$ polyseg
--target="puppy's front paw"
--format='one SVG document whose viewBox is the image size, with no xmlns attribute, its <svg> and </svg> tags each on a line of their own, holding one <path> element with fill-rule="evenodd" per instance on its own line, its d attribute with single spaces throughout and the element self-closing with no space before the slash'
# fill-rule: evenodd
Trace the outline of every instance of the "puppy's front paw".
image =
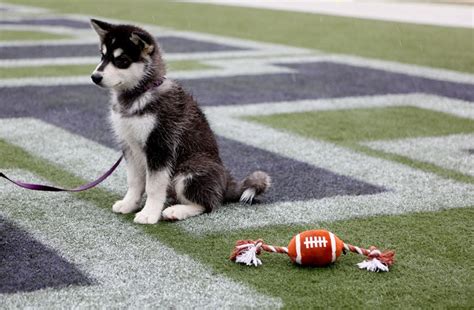
<svg viewBox="0 0 474 310">
<path fill-rule="evenodd" d="M 118 213 L 126 214 L 131 213 L 135 211 L 139 208 L 139 204 L 137 203 L 128 202 L 124 200 L 120 200 L 116 202 L 115 203 L 112 208 L 113 212 Z"/>
<path fill-rule="evenodd" d="M 161 210 L 158 210 L 158 212 L 154 210 L 147 210 L 145 207 L 144 209 L 136 214 L 134 220 L 135 223 L 144 224 L 156 224 L 160 218 L 161 212 Z"/>
</svg>

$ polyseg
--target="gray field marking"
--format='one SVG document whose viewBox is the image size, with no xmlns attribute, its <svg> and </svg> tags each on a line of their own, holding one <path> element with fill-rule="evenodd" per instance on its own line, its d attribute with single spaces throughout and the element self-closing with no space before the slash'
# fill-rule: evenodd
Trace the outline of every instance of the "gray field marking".
<svg viewBox="0 0 474 310">
<path fill-rule="evenodd" d="M 262 295 L 244 286 L 215 273 L 209 268 L 195 261 L 186 255 L 178 254 L 172 249 L 146 234 L 138 227 L 125 222 L 111 212 L 77 199 L 71 194 L 31 192 L 16 188 L 12 185 L 1 181 L 0 186 L 0 213 L 30 232 L 40 242 L 56 250 L 97 282 L 97 285 L 59 289 L 46 289 L 33 292 L 2 295 L 2 308 L 12 309 L 27 306 L 33 308 L 86 308 L 90 307 L 135 308 L 149 307 L 186 309 L 195 308 L 232 308 L 250 304 L 252 308 L 277 308 L 282 305 L 281 300 Z M 45 182 L 30 173 L 19 170 L 8 170 L 6 173 L 37 182 Z"/>
<path fill-rule="evenodd" d="M 0 294 L 7 293 L 28 292 L 48 288 L 61 288 L 70 285 L 91 285 L 93 281 L 80 272 L 75 266 L 58 255 L 54 250 L 47 247 L 33 238 L 30 234 L 4 218 L 0 214 Z"/>
<path fill-rule="evenodd" d="M 465 100 L 474 101 L 474 85 L 466 83 L 456 83 L 431 79 L 386 71 L 330 62 L 312 62 L 314 63 L 279 64 L 283 67 L 292 69 L 298 73 L 267 74 L 247 76 L 240 76 L 221 78 L 194 79 L 182 82 L 195 94 L 201 104 L 208 105 L 227 105 L 251 103 L 327 98 L 410 93 L 426 93 Z"/>
<path fill-rule="evenodd" d="M 225 165 L 237 180 L 241 180 L 246 176 L 256 170 L 262 170 L 268 173 L 272 176 L 272 190 L 267 193 L 263 196 L 257 199 L 265 204 L 286 201 L 292 201 L 315 200 L 344 195 L 351 196 L 356 196 L 376 194 L 387 191 L 387 189 L 373 185 L 369 183 L 340 174 L 336 174 L 331 171 L 301 162 L 276 154 L 232 140 L 219 137 L 219 145 L 220 155 Z"/>
<path fill-rule="evenodd" d="M 200 70 L 182 71 L 171 71 L 167 76 L 173 79 L 185 80 L 237 76 L 239 75 L 254 76 L 265 74 L 294 73 L 294 70 L 274 65 L 257 64 L 254 66 L 234 66 L 234 63 L 225 63 L 222 61 L 204 61 L 199 57 L 195 57 L 198 61 L 205 65 L 207 64 L 216 68 Z M 60 86 L 91 86 L 91 80 L 89 75 L 84 76 L 47 77 L 33 78 L 14 78 L 0 79 L 0 90 L 2 87 L 6 88 L 32 86 L 45 86 L 49 87 Z M 183 60 L 187 57 L 181 54 L 174 54 L 177 58 L 168 56 L 167 60 Z M 60 61 L 54 65 L 64 65 Z M 96 57 L 94 57 L 97 63 L 100 60 Z M 194 57 L 188 57 L 190 61 Z"/>
<path fill-rule="evenodd" d="M 335 63 L 315 62 L 303 64 L 293 64 L 289 68 L 282 65 L 270 67 L 253 67 L 252 75 L 233 76 L 244 72 L 233 72 L 231 64 L 222 71 L 222 75 L 230 74 L 231 76 L 212 76 L 217 70 L 208 70 L 201 72 L 186 72 L 187 78 L 182 78 L 182 83 L 190 90 L 201 105 L 225 105 L 292 100 L 375 95 L 422 92 L 470 101 L 474 101 L 474 84 L 446 82 L 372 69 L 365 69 L 355 66 L 343 65 Z M 45 93 L 43 97 L 38 97 L 39 101 L 55 102 L 59 98 L 68 98 L 67 102 L 81 99 L 67 94 L 75 92 L 82 87 L 90 93 L 90 100 L 104 101 L 105 94 L 100 94 L 92 87 L 89 77 L 80 77 L 81 81 L 86 82 L 89 86 L 81 86 L 65 87 L 57 86 L 49 92 L 45 92 L 38 88 L 26 87 L 25 92 L 37 91 Z M 11 98 L 20 98 L 12 101 L 24 102 L 23 93 L 10 87 L 23 85 L 24 79 L 0 80 L 0 86 L 11 86 L 0 89 L 3 94 L 7 94 Z M 44 84 L 49 81 L 56 85 L 61 78 L 28 79 L 34 83 Z M 260 73 L 273 71 L 275 67 L 279 70 L 290 70 L 285 73 Z M 71 77 L 70 82 L 75 85 L 78 81 L 78 77 Z M 61 84 L 66 84 L 68 78 L 64 78 Z M 345 79 L 346 75 L 351 75 L 353 79 Z"/>
<path fill-rule="evenodd" d="M 61 26 L 33 25 L 24 25 L 4 24 L 0 24 L 0 30 L 28 31 L 38 32 L 37 31 L 55 34 L 72 36 L 76 40 L 80 40 L 81 38 L 89 36 L 89 30 L 78 29 L 74 29 L 69 27 Z M 41 44 L 40 45 L 50 44 L 54 42 L 60 42 L 66 39 L 44 39 L 40 40 L 34 40 L 30 41 L 26 40 L 12 41 L 5 41 L 1 42 L 0 46 L 2 47 L 11 45 L 15 46 L 16 45 L 22 46 L 21 45 Z"/>
<path fill-rule="evenodd" d="M 474 175 L 474 161 L 466 150 L 467 149 L 474 147 L 474 134 L 459 134 L 437 137 L 425 137 L 402 139 L 382 141 L 374 141 L 362 143 L 371 148 L 401 155 L 420 161 L 427 162 L 449 169 L 455 170 L 465 174 Z"/>
<path fill-rule="evenodd" d="M 417 93 L 427 93 L 470 101 L 474 101 L 474 85 L 466 83 L 458 83 L 442 81 L 373 69 L 362 68 L 357 66 L 327 62 L 321 62 L 290 64 L 282 64 L 265 67 L 249 67 L 251 72 L 245 73 L 246 69 L 233 70 L 233 66 L 242 68 L 242 61 L 233 64 L 230 60 L 218 78 L 214 75 L 221 70 L 207 70 L 200 72 L 182 72 L 174 75 L 181 75 L 183 84 L 190 90 L 201 105 L 227 105 L 276 101 L 313 99 L 326 98 L 392 94 Z M 65 78 L 53 77 L 55 78 L 15 79 L 0 80 L 0 86 L 9 87 L 24 86 L 24 82 L 41 85 L 69 83 L 73 84 L 84 83 L 91 84 L 89 77 L 75 77 Z M 70 90 L 65 88 L 58 88 L 53 93 Z M 4 93 L 18 91 L 5 89 L 0 89 Z M 289 70 L 286 72 L 277 72 L 281 70 Z M 350 79 L 344 78 L 351 75 Z"/>
<path fill-rule="evenodd" d="M 408 65 L 397 64 L 374 60 L 367 60 L 350 56 L 316 56 L 294 57 L 273 57 L 246 59 L 241 58 L 221 60 L 212 58 L 241 57 L 251 57 L 255 53 L 265 54 L 264 51 L 243 51 L 238 53 L 230 52 L 198 53 L 186 54 L 165 54 L 165 60 L 169 61 L 176 60 L 198 60 L 206 64 L 220 68 L 213 70 L 186 72 L 171 72 L 170 77 L 189 79 L 263 74 L 294 73 L 299 71 L 287 66 L 300 65 L 304 67 L 308 65 L 327 62 L 342 65 L 346 65 L 360 71 L 365 70 L 380 70 L 394 74 L 406 74 L 405 79 L 418 77 L 418 81 L 428 79 L 434 82 L 439 81 L 469 84 L 469 88 L 474 82 L 474 75 L 444 70 Z M 90 84 L 89 77 L 53 77 L 51 78 L 28 78 L 0 80 L 0 86 L 11 87 L 30 85 L 48 86 L 57 85 Z M 0 67 L 36 66 L 53 65 L 92 64 L 98 63 L 97 57 L 77 57 L 73 58 L 60 58 L 21 60 L 0 60 Z M 287 87 L 291 85 L 287 82 L 280 82 Z M 280 64 L 288 64 L 284 67 Z M 317 74 L 315 71 L 312 75 Z"/>
<path fill-rule="evenodd" d="M 85 22 L 73 20 L 66 18 L 19 18 L 11 19 L 5 18 L 0 21 L 0 24 L 5 25 L 29 25 L 52 26 L 59 26 L 72 28 L 85 29 L 90 29 L 90 24 Z"/>
</svg>

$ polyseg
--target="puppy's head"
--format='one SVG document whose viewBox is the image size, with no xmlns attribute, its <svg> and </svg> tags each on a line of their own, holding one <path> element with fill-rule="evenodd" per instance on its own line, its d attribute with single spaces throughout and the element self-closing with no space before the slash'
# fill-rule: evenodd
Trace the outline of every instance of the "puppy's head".
<svg viewBox="0 0 474 310">
<path fill-rule="evenodd" d="M 100 45 L 101 61 L 94 71 L 91 77 L 94 83 L 102 87 L 120 90 L 130 90 L 149 80 L 162 76 L 165 74 L 158 45 L 155 40 L 149 33 L 142 29 L 131 25 L 114 25 L 98 20 L 92 19 L 90 23 L 99 36 L 100 40 Z"/>
</svg>

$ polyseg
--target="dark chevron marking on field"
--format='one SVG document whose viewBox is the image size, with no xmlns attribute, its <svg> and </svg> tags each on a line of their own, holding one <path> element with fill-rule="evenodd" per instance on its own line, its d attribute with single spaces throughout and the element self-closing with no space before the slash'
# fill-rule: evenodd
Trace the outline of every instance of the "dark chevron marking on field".
<svg viewBox="0 0 474 310">
<path fill-rule="evenodd" d="M 261 198 L 266 203 L 270 203 L 278 201 L 286 201 L 318 199 L 343 195 L 352 196 L 376 194 L 386 191 L 385 189 L 347 176 L 342 175 L 289 158 L 232 140 L 219 137 L 219 143 L 221 155 L 225 164 L 236 178 L 241 179 L 253 171 L 258 170 L 268 171 L 272 178 L 272 189 Z"/>
<path fill-rule="evenodd" d="M 56 288 L 63 287 L 70 285 L 89 285 L 94 282 L 86 276 L 72 264 L 67 261 L 54 251 L 36 240 L 25 231 L 0 216 L 0 293 L 6 293 L 27 292 L 52 287 Z"/>
<path fill-rule="evenodd" d="M 27 25 L 50 26 L 61 26 L 70 28 L 83 29 L 89 29 L 90 27 L 89 23 L 82 21 L 65 18 L 39 18 L 37 19 L 30 19 L 8 20 L 1 20 L 0 25 Z"/>
<path fill-rule="evenodd" d="M 45 45 L 21 46 L 0 46 L 0 59 L 35 59 L 61 57 L 72 57 L 99 56 L 98 44 L 70 44 L 66 45 L 56 45 L 53 47 Z M 244 48 L 221 44 L 172 36 L 164 36 L 156 38 L 166 53 L 186 53 L 209 52 L 234 51 L 240 51 L 249 50 Z"/>
<path fill-rule="evenodd" d="M 220 78 L 207 78 L 183 81 L 186 86 L 190 89 L 202 105 L 221 105 L 242 104 L 310 99 L 336 98 L 358 96 L 396 94 L 423 93 L 431 94 L 470 101 L 474 101 L 474 85 L 470 84 L 441 81 L 404 74 L 329 62 L 316 62 L 312 63 L 290 64 L 280 64 L 281 66 L 295 69 L 297 73 L 270 74 L 249 76 L 240 76 Z"/>
</svg>

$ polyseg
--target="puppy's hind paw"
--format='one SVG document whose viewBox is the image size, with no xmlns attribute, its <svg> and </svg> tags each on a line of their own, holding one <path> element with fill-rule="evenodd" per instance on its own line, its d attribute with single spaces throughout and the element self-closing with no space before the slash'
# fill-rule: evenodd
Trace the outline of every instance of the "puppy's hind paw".
<svg viewBox="0 0 474 310">
<path fill-rule="evenodd" d="M 165 209 L 162 213 L 163 219 L 171 221 L 183 220 L 190 217 L 198 215 L 203 213 L 205 209 L 203 207 L 196 205 L 174 205 Z"/>
<path fill-rule="evenodd" d="M 179 215 L 176 209 L 177 208 L 169 207 L 162 212 L 163 219 L 166 220 L 171 221 L 180 220 Z"/>
</svg>

